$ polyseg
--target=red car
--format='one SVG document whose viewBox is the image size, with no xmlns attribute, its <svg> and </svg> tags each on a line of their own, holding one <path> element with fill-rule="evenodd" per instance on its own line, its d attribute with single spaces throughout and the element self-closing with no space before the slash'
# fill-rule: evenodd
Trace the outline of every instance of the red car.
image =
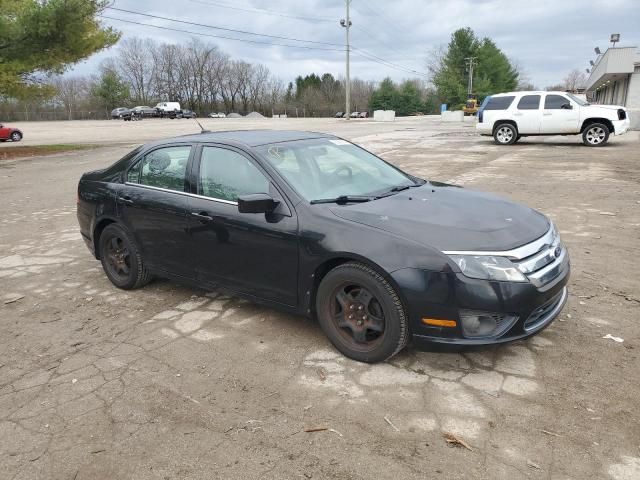
<svg viewBox="0 0 640 480">
<path fill-rule="evenodd" d="M 22 140 L 23 136 L 22 132 L 17 128 L 7 127 L 1 124 L 0 125 L 0 142 L 3 142 L 9 140 L 16 142 Z"/>
</svg>

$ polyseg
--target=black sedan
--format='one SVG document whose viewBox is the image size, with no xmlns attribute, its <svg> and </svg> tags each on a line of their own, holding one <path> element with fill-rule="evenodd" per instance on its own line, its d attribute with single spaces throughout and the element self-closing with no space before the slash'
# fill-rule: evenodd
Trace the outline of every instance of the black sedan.
<svg viewBox="0 0 640 480">
<path fill-rule="evenodd" d="M 78 217 L 82 235 L 113 284 L 126 290 L 143 286 L 154 276 L 169 278 L 206 289 L 221 285 L 252 300 L 315 318 L 336 348 L 353 359 L 369 362 L 384 361 L 399 352 L 411 338 L 418 347 L 434 342 L 469 345 L 494 344 L 528 337 L 548 326 L 561 310 L 567 298 L 569 256 L 552 222 L 539 212 L 492 195 L 413 177 L 352 143 L 330 135 L 290 131 L 259 131 L 205 133 L 175 138 L 139 147 L 108 168 L 82 175 L 78 189 Z"/>
</svg>

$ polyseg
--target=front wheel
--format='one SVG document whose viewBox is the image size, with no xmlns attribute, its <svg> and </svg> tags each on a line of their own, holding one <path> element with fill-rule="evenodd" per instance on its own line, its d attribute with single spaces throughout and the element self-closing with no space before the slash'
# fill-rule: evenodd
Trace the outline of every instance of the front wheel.
<svg viewBox="0 0 640 480">
<path fill-rule="evenodd" d="M 601 123 L 594 123 L 587 126 L 584 130 L 582 134 L 583 143 L 588 146 L 601 146 L 605 145 L 608 141 L 610 133 L 609 128 L 605 125 Z"/>
<path fill-rule="evenodd" d="M 22 138 L 22 134 L 19 132 L 13 132 L 10 137 L 13 142 L 17 142 L 21 140 Z"/>
<path fill-rule="evenodd" d="M 373 363 L 387 360 L 402 350 L 407 344 L 409 337 L 408 320 L 400 298 L 391 284 L 376 271 L 360 263 L 346 263 L 331 270 L 323 279 L 318 289 L 316 301 L 316 311 L 321 328 L 335 347 L 344 355 L 357 361 Z"/>
<path fill-rule="evenodd" d="M 518 133 L 516 127 L 512 124 L 508 123 L 504 123 L 496 126 L 494 133 L 494 139 L 497 144 L 504 145 L 510 145 L 516 142 L 518 138 Z"/>
<path fill-rule="evenodd" d="M 144 264 L 138 248 L 135 242 L 128 232 L 122 227 L 116 224 L 110 224 L 103 230 L 99 240 L 100 256 L 103 268 L 108 278 L 116 287 L 127 290 L 142 287 L 152 279 Z"/>
</svg>

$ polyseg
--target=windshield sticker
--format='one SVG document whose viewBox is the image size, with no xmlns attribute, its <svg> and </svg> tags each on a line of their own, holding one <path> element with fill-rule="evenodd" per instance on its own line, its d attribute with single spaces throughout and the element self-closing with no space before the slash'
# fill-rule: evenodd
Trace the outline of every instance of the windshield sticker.
<svg viewBox="0 0 640 480">
<path fill-rule="evenodd" d="M 349 145 L 349 142 L 345 141 L 346 140 L 336 139 L 331 139 L 330 142 L 336 145 Z"/>
</svg>

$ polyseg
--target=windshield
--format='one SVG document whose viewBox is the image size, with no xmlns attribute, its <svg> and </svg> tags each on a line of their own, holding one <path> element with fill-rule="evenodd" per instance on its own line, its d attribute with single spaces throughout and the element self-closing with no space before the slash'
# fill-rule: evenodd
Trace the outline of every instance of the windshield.
<svg viewBox="0 0 640 480">
<path fill-rule="evenodd" d="M 410 177 L 381 159 L 359 147 L 344 140 L 322 138 L 288 142 L 260 146 L 256 148 L 286 179 L 297 192 L 308 201 L 333 198 L 341 196 L 373 196 L 390 191 L 396 187 L 408 187 L 417 184 Z"/>
<path fill-rule="evenodd" d="M 586 106 L 590 105 L 587 101 L 570 93 L 567 93 L 566 95 L 580 106 Z"/>
</svg>

